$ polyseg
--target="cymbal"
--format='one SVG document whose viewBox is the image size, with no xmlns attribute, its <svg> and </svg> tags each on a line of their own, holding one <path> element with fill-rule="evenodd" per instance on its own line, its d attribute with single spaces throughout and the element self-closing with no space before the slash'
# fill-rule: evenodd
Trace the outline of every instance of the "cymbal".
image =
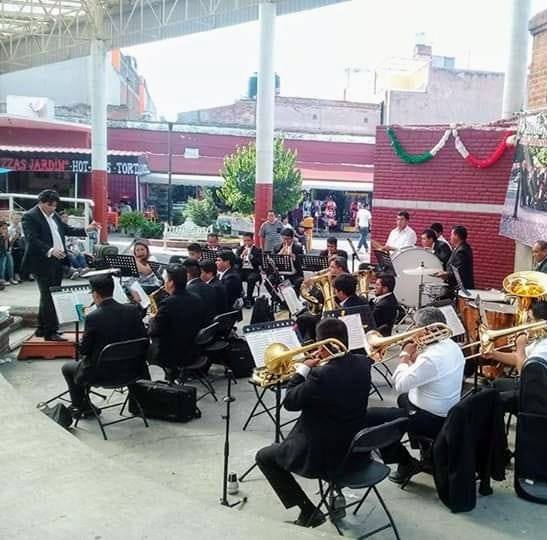
<svg viewBox="0 0 547 540">
<path fill-rule="evenodd" d="M 430 268 L 419 266 L 420 267 L 409 269 L 407 269 L 403 270 L 403 273 L 413 276 L 429 275 L 433 275 L 443 270 L 436 268 Z"/>
</svg>

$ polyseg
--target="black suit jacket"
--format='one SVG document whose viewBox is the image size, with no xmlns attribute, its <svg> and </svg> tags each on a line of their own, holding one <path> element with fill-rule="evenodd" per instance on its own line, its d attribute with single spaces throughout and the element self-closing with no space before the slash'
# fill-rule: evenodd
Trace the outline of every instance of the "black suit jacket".
<svg viewBox="0 0 547 540">
<path fill-rule="evenodd" d="M 259 248 L 253 245 L 250 252 L 249 260 L 255 272 L 260 272 L 260 267 L 262 263 L 262 250 Z M 245 247 L 241 246 L 236 249 L 237 264 L 241 269 L 243 262 L 241 257 Z"/>
<path fill-rule="evenodd" d="M 366 305 L 366 303 L 364 299 L 356 295 L 351 295 L 353 296 L 348 297 L 345 302 L 343 306 L 340 307 L 344 308 L 357 307 L 361 306 Z"/>
<path fill-rule="evenodd" d="M 391 335 L 392 330 L 398 311 L 399 304 L 394 294 L 393 293 L 381 299 L 376 303 L 372 301 L 371 302 L 372 313 L 376 324 L 377 329 L 383 336 L 387 336 Z"/>
<path fill-rule="evenodd" d="M 294 256 L 294 266 L 297 276 L 303 276 L 302 263 L 302 257 L 304 254 L 304 250 L 302 245 L 294 241 L 292 247 L 292 252 Z M 278 244 L 274 249 L 274 253 L 277 254 L 282 250 L 284 244 Z"/>
<path fill-rule="evenodd" d="M 243 292 L 241 279 L 236 269 L 232 268 L 226 270 L 222 277 L 221 282 L 224 285 L 226 293 L 227 307 L 229 311 L 233 308 L 234 303 L 237 299 L 241 297 Z"/>
<path fill-rule="evenodd" d="M 204 325 L 210 324 L 217 313 L 217 295 L 213 287 L 198 278 L 188 283 L 186 287 L 187 291 L 199 297 L 203 304 L 204 318 Z"/>
<path fill-rule="evenodd" d="M 185 290 L 169 296 L 160 303 L 158 311 L 155 317 L 151 319 L 149 334 L 157 346 L 158 351 L 156 360 L 159 365 L 166 367 L 175 367 L 185 363 L 189 363 L 193 360 L 194 340 L 200 329 L 206 325 L 206 315 L 204 302 L 196 295 Z"/>
<path fill-rule="evenodd" d="M 79 363 L 75 378 L 76 383 L 83 385 L 91 383 L 99 377 L 102 382 L 108 381 L 108 374 L 102 370 L 99 374 L 96 369 L 97 358 L 104 347 L 112 343 L 145 337 L 146 331 L 143 324 L 140 310 L 134 304 L 120 304 L 111 298 L 105 300 L 92 312 L 85 319 L 85 329 L 79 349 L 82 357 Z M 143 373 L 147 371 L 144 361 L 141 367 Z"/>
<path fill-rule="evenodd" d="M 26 272 L 39 275 L 47 271 L 47 266 L 43 262 L 51 260 L 46 257 L 48 252 L 53 246 L 53 240 L 50 228 L 42 212 L 37 205 L 24 214 L 22 218 L 22 223 L 25 239 L 25 252 L 23 258 L 22 265 Z M 63 246 L 66 252 L 65 236 L 77 236 L 82 237 L 87 235 L 86 231 L 82 228 L 74 228 L 69 226 L 63 222 L 56 212 L 53 214 Z M 62 262 L 68 265 L 68 260 L 66 257 Z"/>
<path fill-rule="evenodd" d="M 437 257 L 442 263 L 444 270 L 446 270 L 446 265 L 452 254 L 452 251 L 450 247 L 447 243 L 443 241 L 437 240 L 434 245 L 433 249 L 434 253 Z"/>
<path fill-rule="evenodd" d="M 288 411 L 302 411 L 300 417 L 288 436 L 280 445 L 278 463 L 285 469 L 305 477 L 314 478 L 337 467 L 344 456 L 354 435 L 365 426 L 366 413 L 370 383 L 370 362 L 366 356 L 350 354 L 336 359 L 321 367 L 313 368 L 306 379 L 297 373 L 289 382 L 284 404 Z"/>
<path fill-rule="evenodd" d="M 546 257 L 538 266 L 536 270 L 537 271 L 545 273 L 547 273 L 547 259 Z"/>
<path fill-rule="evenodd" d="M 339 249 L 337 249 L 335 254 L 334 255 L 343 257 L 348 260 L 348 255 L 347 251 Z M 321 257 L 325 257 L 330 258 L 329 252 L 325 249 L 320 252 L 319 256 Z"/>
<path fill-rule="evenodd" d="M 471 246 L 465 242 L 453 250 L 447 264 L 448 278 L 448 283 L 450 286 L 455 288 L 457 285 L 456 279 L 451 268 L 452 265 L 457 268 L 460 274 L 463 284 L 466 289 L 475 289 L 473 266 L 473 256 Z"/>
<path fill-rule="evenodd" d="M 216 297 L 216 314 L 218 315 L 229 311 L 228 309 L 226 291 L 223 283 L 215 276 L 208 284 L 214 289 Z"/>
</svg>

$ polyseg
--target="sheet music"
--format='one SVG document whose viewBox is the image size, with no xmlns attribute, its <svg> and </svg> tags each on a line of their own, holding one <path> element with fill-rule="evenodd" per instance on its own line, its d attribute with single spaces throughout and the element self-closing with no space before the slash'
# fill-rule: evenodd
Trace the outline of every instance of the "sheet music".
<svg viewBox="0 0 547 540">
<path fill-rule="evenodd" d="M 148 296 L 138 281 L 134 281 L 129 287 L 131 291 L 136 293 L 140 299 L 139 304 L 143 309 L 147 309 L 150 304 L 150 300 Z"/>
<path fill-rule="evenodd" d="M 461 321 L 452 306 L 441 306 L 439 308 L 445 316 L 447 321 L 447 325 L 452 332 L 454 337 L 459 336 L 465 334 L 465 329 Z"/>
<path fill-rule="evenodd" d="M 365 335 L 364 330 L 362 324 L 361 317 L 359 313 L 354 313 L 356 314 L 346 315 L 338 318 L 345 323 L 348 330 L 349 346 L 349 350 L 354 350 L 361 349 L 365 347 Z"/>
<path fill-rule="evenodd" d="M 304 305 L 298 298 L 294 289 L 290 283 L 283 283 L 279 285 L 279 291 L 287 305 L 291 315 L 295 314 L 299 312 L 303 309 Z"/>
<path fill-rule="evenodd" d="M 282 343 L 286 345 L 291 349 L 297 348 L 301 346 L 293 327 L 284 327 L 252 332 L 245 334 L 246 339 L 257 367 L 264 367 L 264 353 L 267 346 L 273 343 Z"/>
<path fill-rule="evenodd" d="M 114 288 L 113 297 L 116 302 L 124 304 L 129 302 L 129 300 L 119 280 L 118 279 L 114 279 Z"/>
<path fill-rule="evenodd" d="M 75 295 L 69 291 L 58 291 L 51 294 L 58 320 L 59 324 L 74 323 L 80 320 L 75 304 Z"/>
</svg>

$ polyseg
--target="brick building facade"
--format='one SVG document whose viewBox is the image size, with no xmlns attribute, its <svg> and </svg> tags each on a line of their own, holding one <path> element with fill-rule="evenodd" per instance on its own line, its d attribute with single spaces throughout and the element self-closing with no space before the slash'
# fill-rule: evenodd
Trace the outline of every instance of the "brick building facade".
<svg viewBox="0 0 547 540">
<path fill-rule="evenodd" d="M 529 29 L 533 37 L 532 56 L 529 72 L 528 83 L 528 110 L 535 110 L 547 107 L 547 9 L 537 14 L 530 20 Z"/>
<path fill-rule="evenodd" d="M 446 231 L 456 224 L 466 225 L 469 232 L 469 241 L 474 251 L 475 284 L 477 288 L 500 288 L 503 278 L 513 271 L 515 245 L 513 241 L 499 235 L 500 213 L 504 203 L 513 155 L 512 151 L 507 151 L 499 162 L 487 169 L 476 169 L 467 164 L 457 152 L 452 138 L 435 158 L 425 164 L 407 165 L 393 152 L 385 127 L 378 127 L 376 137 L 376 151 L 373 202 L 373 238 L 384 243 L 391 229 L 395 227 L 395 217 L 399 210 L 407 210 L 411 215 L 411 225 L 418 235 L 433 222 L 442 222 Z M 395 127 L 396 134 L 406 151 L 410 153 L 420 153 L 436 144 L 447 126 L 436 126 L 419 128 Z M 509 130 L 501 128 L 475 128 L 460 130 L 460 136 L 471 153 L 480 156 L 487 156 L 494 150 Z"/>
</svg>

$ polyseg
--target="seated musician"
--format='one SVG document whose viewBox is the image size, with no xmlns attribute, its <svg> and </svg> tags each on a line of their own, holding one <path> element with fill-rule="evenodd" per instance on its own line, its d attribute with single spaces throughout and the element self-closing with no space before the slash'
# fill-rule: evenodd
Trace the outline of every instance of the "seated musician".
<svg viewBox="0 0 547 540">
<path fill-rule="evenodd" d="M 217 251 L 221 249 L 222 249 L 219 243 L 219 239 L 218 234 L 214 233 L 208 233 L 207 238 L 206 250 L 207 249 L 213 251 Z"/>
<path fill-rule="evenodd" d="M 541 240 L 537 240 L 534 244 L 532 250 L 535 266 L 535 270 L 540 272 L 547 273 L 547 241 Z"/>
<path fill-rule="evenodd" d="M 511 367 L 516 368 L 518 374 L 520 375 L 524 362 L 529 358 L 536 356 L 540 356 L 547 359 L 547 336 L 544 335 L 535 340 L 531 340 L 526 333 L 522 333 L 516 338 L 514 351 L 510 352 L 494 351 L 483 355 L 484 358 L 496 361 Z M 501 377 L 494 380 L 493 385 L 500 393 L 505 412 L 509 412 L 516 415 L 519 411 L 519 377 Z M 536 301 L 532 306 L 532 322 L 537 321 L 547 321 L 547 301 Z"/>
<path fill-rule="evenodd" d="M 377 407 L 367 409 L 367 427 L 375 426 L 402 417 L 408 417 L 408 436 L 420 436 L 434 439 L 440 431 L 451 408 L 460 401 L 465 361 L 460 347 L 451 339 L 444 339 L 428 345 L 419 352 L 415 343 L 411 342 L 404 345 L 399 357 L 400 362 L 393 374 L 394 386 L 399 395 L 397 402 L 399 408 Z M 401 443 L 397 442 L 381 451 L 383 459 L 386 463 L 398 463 L 398 469 L 388 477 L 394 482 L 402 484 L 409 480 L 419 469 L 418 463 Z M 415 312 L 414 321 L 418 327 L 425 327 L 433 323 L 447 323 L 444 314 L 436 307 L 426 307 Z"/>
<path fill-rule="evenodd" d="M 458 285 L 452 266 L 458 270 L 464 289 L 474 289 L 473 255 L 471 246 L 467 242 L 467 238 L 468 234 L 467 230 L 464 226 L 458 225 L 452 229 L 450 241 L 453 247 L 451 255 L 447 262 L 447 271 L 439 272 L 435 275 L 445 280 L 454 291 Z"/>
<path fill-rule="evenodd" d="M 85 402 L 85 388 L 97 379 L 96 363 L 102 350 L 108 345 L 117 342 L 145 337 L 146 333 L 139 310 L 134 304 L 120 304 L 113 299 L 114 283 L 111 274 L 93 277 L 89 279 L 92 295 L 96 309 L 87 315 L 85 323 L 85 329 L 79 349 L 82 358 L 78 361 L 69 361 L 62 365 L 62 372 L 67 384 L 71 400 L 71 412 L 75 415 L 89 416 L 93 414 L 92 409 L 93 405 L 89 402 Z M 144 362 L 140 368 L 143 378 L 149 378 L 148 370 Z M 101 370 L 100 378 L 103 383 L 108 374 Z"/>
<path fill-rule="evenodd" d="M 294 230 L 290 228 L 286 228 L 281 231 L 282 243 L 274 248 L 274 254 L 289 256 L 291 266 L 289 271 L 280 271 L 280 274 L 291 282 L 297 293 L 303 278 L 303 274 L 300 255 L 301 257 L 304 253 L 302 245 L 294 241 Z"/>
<path fill-rule="evenodd" d="M 242 281 L 247 283 L 247 287 L 245 301 L 245 307 L 249 308 L 253 306 L 254 300 L 253 295 L 256 284 L 261 281 L 260 268 L 262 257 L 262 253 L 261 249 L 254 245 L 254 237 L 253 233 L 244 233 L 242 237 L 243 245 L 237 248 L 236 255 L 238 259 L 239 272 Z"/>
<path fill-rule="evenodd" d="M 397 251 L 409 247 L 415 246 L 417 239 L 416 232 L 408 225 L 410 218 L 408 211 L 401 211 L 397 214 L 396 223 L 396 227 L 391 231 L 385 244 L 382 249 L 387 252 Z"/>
<path fill-rule="evenodd" d="M 183 268 L 185 269 L 187 278 L 186 287 L 186 291 L 199 297 L 203 303 L 204 315 L 204 321 L 205 325 L 210 324 L 217 313 L 216 311 L 217 301 L 217 297 L 216 293 L 211 285 L 209 285 L 201 280 L 201 269 L 199 264 L 197 261 L 190 259 L 186 259 L 182 264 Z"/>
<path fill-rule="evenodd" d="M 389 274 L 382 274 L 377 277 L 374 286 L 375 295 L 370 301 L 372 312 L 377 329 L 383 336 L 390 336 L 392 331 L 393 326 L 396 320 L 399 308 L 399 304 L 394 294 L 395 282 L 395 277 Z"/>
<path fill-rule="evenodd" d="M 235 267 L 236 258 L 233 252 L 228 250 L 218 252 L 216 260 L 217 270 L 219 274 L 219 279 L 225 288 L 228 311 L 234 308 L 236 301 L 242 297 L 243 291 L 241 278 Z"/>
<path fill-rule="evenodd" d="M 439 240 L 434 230 L 432 229 L 425 229 L 421 235 L 421 243 L 423 248 L 433 253 L 441 262 L 443 266 L 443 270 L 446 270 L 446 265 L 451 255 L 452 251 L 449 245 L 445 242 Z"/>
<path fill-rule="evenodd" d="M 343 257 L 346 259 L 348 258 L 348 254 L 345 250 L 337 249 L 337 242 L 338 242 L 337 238 L 332 236 L 327 238 L 327 249 L 320 251 L 320 256 L 329 258 L 333 256 L 338 256 Z"/>
<path fill-rule="evenodd" d="M 442 224 L 438 222 L 436 222 L 431 224 L 429 228 L 433 230 L 437 236 L 437 239 L 447 244 L 450 249 L 451 250 L 453 249 L 452 248 L 449 242 L 443 235 L 443 233 L 444 229 Z"/>
<path fill-rule="evenodd" d="M 149 263 L 152 259 L 150 253 L 148 242 L 144 240 L 138 240 L 134 242 L 133 253 L 136 261 L 136 265 L 139 273 L 138 281 L 146 293 L 148 294 L 162 286 L 162 282 L 155 273 Z"/>
<path fill-rule="evenodd" d="M 188 256 L 188 258 L 198 261 L 202 261 L 202 249 L 199 243 L 192 243 L 187 246 Z"/>
<path fill-rule="evenodd" d="M 160 303 L 157 314 L 151 320 L 149 332 L 155 353 L 149 362 L 159 365 L 164 369 L 167 379 L 171 381 L 176 378 L 177 368 L 193 361 L 192 353 L 195 338 L 200 329 L 206 325 L 206 315 L 204 303 L 197 295 L 191 293 L 186 290 L 187 278 L 187 270 L 180 264 L 169 264 L 166 269 L 165 289 L 169 296 Z"/>
<path fill-rule="evenodd" d="M 199 262 L 201 273 L 200 277 L 203 282 L 213 287 L 216 295 L 216 314 L 219 315 L 228 312 L 226 291 L 224 285 L 218 278 L 216 262 L 212 260 L 203 260 Z"/>
<path fill-rule="evenodd" d="M 329 265 L 327 269 L 319 272 L 314 276 L 323 274 L 327 272 L 332 283 L 334 279 L 343 274 L 347 274 L 348 272 L 347 259 L 341 256 L 333 255 L 329 260 Z M 309 290 L 308 294 L 316 298 L 319 304 L 324 304 L 324 300 L 323 293 L 319 287 L 315 285 Z M 303 285 L 312 283 L 312 279 L 308 278 L 303 280 Z M 313 323 L 316 324 L 317 320 Z"/>
<path fill-rule="evenodd" d="M 309 478 L 318 478 L 335 469 L 342 460 L 354 435 L 364 427 L 370 386 L 370 365 L 365 357 L 349 353 L 319 367 L 319 358 L 311 358 L 296 367 L 297 372 L 289 382 L 283 406 L 290 411 L 301 411 L 300 418 L 284 441 L 261 449 L 256 456 L 256 463 L 286 508 L 299 507 L 300 512 L 295 525 L 315 527 L 324 523 L 324 518 L 294 478 L 292 473 Z M 340 319 L 326 318 L 317 325 L 317 339 L 335 338 L 348 345 L 347 327 Z"/>
<path fill-rule="evenodd" d="M 334 291 L 340 307 L 345 308 L 362 306 L 366 304 L 365 300 L 356 294 L 358 282 L 356 277 L 350 274 L 341 274 L 334 279 L 333 285 Z"/>
</svg>

